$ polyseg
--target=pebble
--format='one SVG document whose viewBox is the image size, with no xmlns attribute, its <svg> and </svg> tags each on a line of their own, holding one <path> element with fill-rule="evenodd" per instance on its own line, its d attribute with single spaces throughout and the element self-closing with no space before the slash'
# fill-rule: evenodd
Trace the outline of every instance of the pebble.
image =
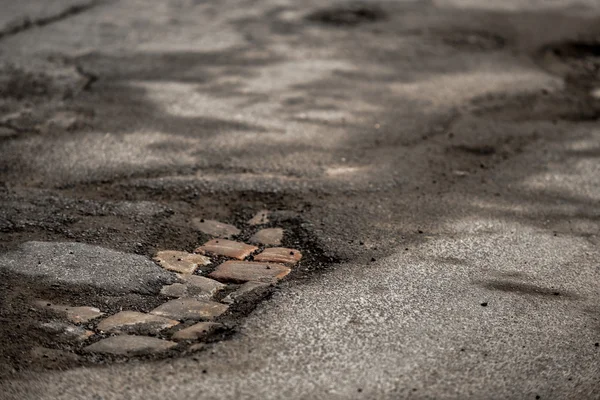
<svg viewBox="0 0 600 400">
<path fill-rule="evenodd" d="M 112 333 L 121 333 L 131 329 L 139 329 L 149 333 L 157 333 L 165 329 L 171 328 L 180 322 L 159 316 L 132 311 L 121 311 L 121 312 L 106 318 L 98 324 L 97 329 L 103 332 Z"/>
<path fill-rule="evenodd" d="M 206 336 L 217 328 L 222 327 L 222 325 L 217 323 L 211 322 L 201 322 L 178 331 L 172 336 L 172 340 L 197 340 L 202 338 Z"/>
<path fill-rule="evenodd" d="M 70 340 L 83 341 L 94 335 L 94 332 L 85 329 L 81 327 L 77 326 L 71 324 L 58 321 L 50 321 L 52 322 L 42 323 L 40 326 L 45 330 L 51 333 L 57 334 L 62 336 L 66 339 Z"/>
<path fill-rule="evenodd" d="M 298 251 L 293 249 L 287 248 L 277 247 L 275 248 L 270 248 L 266 249 L 262 252 L 254 257 L 254 261 L 265 262 L 272 262 L 288 264 L 295 264 L 302 258 L 302 254 Z"/>
<path fill-rule="evenodd" d="M 165 269 L 183 274 L 193 274 L 198 267 L 208 265 L 211 263 L 210 259 L 202 255 L 189 253 L 181 251 L 166 250 L 164 251 L 159 251 L 153 259 L 159 263 Z"/>
<path fill-rule="evenodd" d="M 265 282 L 274 282 L 283 278 L 292 270 L 280 264 L 272 263 L 245 262 L 241 261 L 228 261 L 218 266 L 216 270 L 209 274 L 210 277 L 223 282 L 243 283 L 248 281 Z"/>
<path fill-rule="evenodd" d="M 206 220 L 198 218 L 194 218 L 192 221 L 195 228 L 206 234 L 222 238 L 229 238 L 232 236 L 240 234 L 241 232 L 239 229 L 232 225 L 219 222 L 215 220 Z"/>
<path fill-rule="evenodd" d="M 249 226 L 250 225 L 262 225 L 267 223 L 270 222 L 269 217 L 270 212 L 267 210 L 262 210 L 255 214 L 253 218 L 248 221 Z"/>
<path fill-rule="evenodd" d="M 82 349 L 87 352 L 100 353 L 118 355 L 139 355 L 157 353 L 163 352 L 177 345 L 175 342 L 163 340 L 157 338 L 144 336 L 119 335 L 104 339 Z"/>
<path fill-rule="evenodd" d="M 267 245 L 280 245 L 283 239 L 284 232 L 282 228 L 269 228 L 260 230 L 256 233 L 250 238 L 250 242 L 262 244 Z"/>
<path fill-rule="evenodd" d="M 213 239 L 196 249 L 195 252 L 202 254 L 208 254 L 206 253 L 225 256 L 242 260 L 258 249 L 258 248 L 244 243 L 221 239 Z"/>
<path fill-rule="evenodd" d="M 35 304 L 39 307 L 48 309 L 59 314 L 65 315 L 71 322 L 76 323 L 83 323 L 87 322 L 104 315 L 98 308 L 92 307 L 74 307 L 63 305 L 53 304 L 47 301 L 43 300 L 38 300 Z"/>
<path fill-rule="evenodd" d="M 209 320 L 219 316 L 227 311 L 228 306 L 226 305 L 211 301 L 203 300 L 199 300 L 188 298 L 182 298 L 167 302 L 151 311 L 151 314 L 179 320 Z"/>
</svg>

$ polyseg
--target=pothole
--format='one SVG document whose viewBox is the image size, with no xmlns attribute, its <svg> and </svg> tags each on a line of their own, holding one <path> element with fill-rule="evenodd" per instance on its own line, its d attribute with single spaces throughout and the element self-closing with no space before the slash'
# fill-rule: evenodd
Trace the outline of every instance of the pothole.
<svg viewBox="0 0 600 400">
<path fill-rule="evenodd" d="M 210 240 L 199 240 L 197 249 L 174 248 L 162 249 L 162 263 L 157 256 L 154 261 L 165 270 L 177 273 L 177 280 L 154 288 L 153 293 L 113 293 L 86 286 L 60 283 L 37 278 L 4 273 L 3 293 L 0 297 L 0 318 L 3 322 L 0 332 L 5 339 L 0 350 L 0 376 L 22 370 L 39 370 L 58 367 L 67 368 L 83 365 L 179 357 L 203 350 L 209 343 L 226 339 L 234 333 L 239 323 L 263 300 L 269 298 L 279 285 L 287 285 L 290 281 L 307 278 L 316 271 L 338 261 L 335 257 L 325 253 L 303 219 L 291 212 L 270 213 L 264 210 L 255 210 L 250 216 L 247 211 L 229 222 L 240 230 L 224 239 L 212 234 Z M 199 239 L 208 237 L 206 232 L 199 232 Z M 200 225 L 206 229 L 213 229 L 215 225 Z M 77 257 L 77 252 L 68 252 L 69 256 Z M 212 215 L 201 215 L 208 219 Z"/>
<path fill-rule="evenodd" d="M 386 19 L 386 13 L 380 8 L 376 6 L 364 3 L 357 3 L 321 9 L 309 14 L 306 18 L 309 21 L 320 23 L 326 25 L 342 27 L 356 26 L 361 24 L 377 22 Z"/>
</svg>

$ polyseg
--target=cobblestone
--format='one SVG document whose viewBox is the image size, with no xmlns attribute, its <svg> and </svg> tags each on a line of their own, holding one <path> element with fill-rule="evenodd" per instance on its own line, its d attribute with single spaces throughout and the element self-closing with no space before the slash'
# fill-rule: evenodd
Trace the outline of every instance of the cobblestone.
<svg viewBox="0 0 600 400">
<path fill-rule="evenodd" d="M 244 283 L 248 281 L 265 282 L 275 282 L 286 276 L 292 270 L 282 264 L 235 261 L 228 261 L 218 266 L 216 270 L 209 274 L 210 277 L 223 282 Z"/>
<path fill-rule="evenodd" d="M 242 260 L 258 249 L 257 247 L 243 243 L 222 239 L 213 239 L 196 249 L 195 252 L 202 254 L 212 254 L 225 256 Z"/>
<path fill-rule="evenodd" d="M 106 318 L 98 324 L 97 329 L 103 332 L 112 333 L 122 333 L 132 329 L 141 330 L 148 333 L 157 333 L 165 329 L 168 329 L 180 323 L 174 320 L 154 315 L 133 311 L 121 311 L 121 312 Z"/>
<path fill-rule="evenodd" d="M 222 327 L 222 325 L 217 323 L 211 322 L 201 322 L 178 331 L 172 336 L 172 340 L 196 340 L 204 338 L 217 328 Z"/>
<path fill-rule="evenodd" d="M 229 238 L 236 235 L 240 234 L 241 231 L 233 225 L 222 223 L 218 221 L 212 220 L 206 220 L 198 218 L 194 218 L 193 221 L 194 227 L 204 233 L 209 235 L 214 236 L 221 238 Z"/>
<path fill-rule="evenodd" d="M 53 304 L 44 300 L 38 300 L 35 304 L 39 307 L 48 309 L 58 314 L 63 315 L 73 323 L 83 323 L 87 322 L 104 315 L 98 308 L 92 307 L 70 307 L 72 306 Z"/>
<path fill-rule="evenodd" d="M 209 265 L 211 262 L 209 258 L 202 255 L 189 253 L 181 251 L 165 250 L 164 251 L 160 251 L 155 255 L 154 260 L 158 262 L 165 269 L 183 274 L 192 274 L 201 266 Z"/>
<path fill-rule="evenodd" d="M 180 299 L 172 300 L 158 307 L 151 311 L 151 314 L 179 320 L 209 320 L 221 315 L 227 311 L 228 307 L 229 306 L 211 301 L 203 300 L 199 300 L 188 298 L 182 298 Z"/>
<path fill-rule="evenodd" d="M 282 228 L 267 228 L 259 231 L 250 238 L 250 242 L 262 244 L 267 245 L 280 245 L 283 239 L 284 232 Z"/>
<path fill-rule="evenodd" d="M 270 221 L 269 216 L 270 212 L 267 210 L 261 210 L 252 217 L 248 222 L 249 225 L 262 225 L 266 224 Z"/>
<path fill-rule="evenodd" d="M 270 248 L 266 249 L 262 252 L 254 257 L 254 261 L 265 262 L 272 262 L 288 264 L 296 264 L 302 257 L 302 253 L 294 249 L 277 247 L 278 248 Z"/>
<path fill-rule="evenodd" d="M 176 342 L 163 340 L 157 338 L 145 336 L 119 335 L 104 339 L 84 348 L 86 352 L 110 354 L 115 355 L 140 355 L 164 352 L 176 346 Z"/>
</svg>

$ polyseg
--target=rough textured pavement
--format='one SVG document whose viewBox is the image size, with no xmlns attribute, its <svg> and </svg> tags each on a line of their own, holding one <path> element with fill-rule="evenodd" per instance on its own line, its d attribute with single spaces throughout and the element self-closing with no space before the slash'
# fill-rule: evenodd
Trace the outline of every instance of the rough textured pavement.
<svg viewBox="0 0 600 400">
<path fill-rule="evenodd" d="M 338 1 L 232 0 L 218 2 L 125 0 L 99 2 L 45 23 L 2 34 L 0 149 L 0 226 L 2 259 L 16 259 L 16 249 L 27 241 L 59 242 L 76 241 L 149 258 L 157 249 L 193 250 L 202 240 L 191 224 L 194 216 L 236 223 L 266 208 L 299 222 L 314 244 L 331 262 L 313 273 L 283 282 L 277 292 L 247 317 L 231 339 L 208 345 L 205 351 L 187 357 L 39 371 L 24 369 L 2 377 L 1 390 L 6 399 L 235 398 L 262 399 L 434 398 L 439 399 L 600 399 L 600 150 L 599 98 L 600 10 L 598 2 L 445 0 L 369 2 L 361 7 Z M 10 11 L 17 17 L 42 13 L 29 2 L 25 9 Z M 53 285 L 50 277 L 27 288 Z"/>
</svg>

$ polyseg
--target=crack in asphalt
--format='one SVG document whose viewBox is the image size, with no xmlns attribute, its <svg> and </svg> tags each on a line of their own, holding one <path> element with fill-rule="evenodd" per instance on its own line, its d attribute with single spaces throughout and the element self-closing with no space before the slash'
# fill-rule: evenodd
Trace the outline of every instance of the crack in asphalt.
<svg viewBox="0 0 600 400">
<path fill-rule="evenodd" d="M 48 25 L 68 18 L 82 13 L 89 10 L 103 2 L 105 0 L 93 0 L 87 3 L 73 5 L 58 13 L 53 15 L 32 19 L 28 17 L 23 18 L 18 24 L 8 27 L 0 31 L 0 40 L 7 38 L 36 27 L 40 27 Z"/>
</svg>

